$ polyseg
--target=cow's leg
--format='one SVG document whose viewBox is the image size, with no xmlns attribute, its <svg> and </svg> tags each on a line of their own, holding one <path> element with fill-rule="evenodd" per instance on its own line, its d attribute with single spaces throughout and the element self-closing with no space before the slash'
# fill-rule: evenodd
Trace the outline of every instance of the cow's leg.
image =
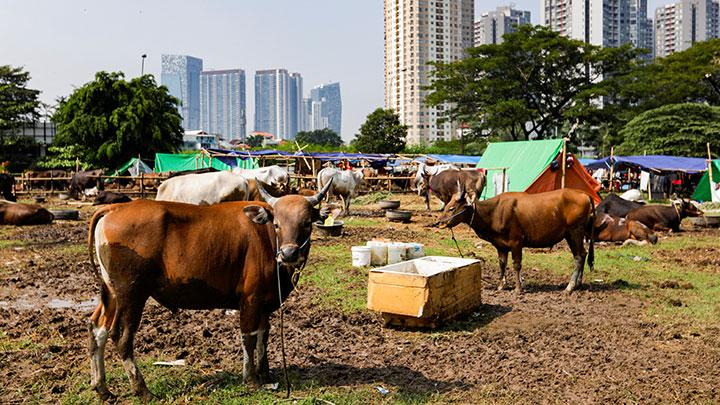
<svg viewBox="0 0 720 405">
<path fill-rule="evenodd" d="M 581 232 L 577 232 L 566 238 L 566 240 L 574 257 L 574 271 L 566 288 L 566 292 L 571 292 L 582 283 L 583 271 L 584 266 L 587 253 L 584 246 L 584 236 Z"/>
<path fill-rule="evenodd" d="M 498 287 L 499 291 L 504 289 L 506 285 L 506 272 L 508 257 L 508 251 L 497 249 L 498 254 L 500 271 L 500 283 Z"/>
<path fill-rule="evenodd" d="M 112 302 L 106 308 L 103 303 L 100 303 L 93 313 L 89 323 L 89 349 L 91 360 L 91 387 L 96 391 L 103 401 L 112 401 L 115 397 L 108 389 L 106 383 L 106 377 L 104 357 L 105 348 L 108 337 L 109 330 L 113 322 L 115 314 Z"/>
<path fill-rule="evenodd" d="M 260 323 L 260 327 L 258 331 L 256 346 L 256 351 L 258 374 L 260 383 L 265 383 L 270 382 L 270 374 L 269 363 L 267 353 L 267 347 L 270 329 L 269 319 L 264 316 Z"/>
<path fill-rule="evenodd" d="M 261 324 L 260 309 L 250 303 L 247 303 L 241 307 L 241 322 L 240 326 L 243 349 L 243 380 L 247 385 L 256 386 L 259 384 L 255 359 L 256 359 L 256 350 L 258 346 L 258 339 L 264 331 L 261 330 Z"/>
<path fill-rule="evenodd" d="M 514 247 L 511 251 L 512 255 L 513 265 L 516 277 L 516 286 L 515 290 L 516 294 L 521 294 L 523 288 L 521 275 L 522 261 L 522 247 Z"/>
<path fill-rule="evenodd" d="M 425 194 L 425 201 L 428 212 L 429 211 L 431 210 L 430 205 L 430 194 L 429 189 Z"/>
<path fill-rule="evenodd" d="M 128 300 L 127 305 L 118 306 L 118 310 L 120 333 L 117 337 L 116 343 L 122 362 L 124 368 L 131 384 L 133 394 L 148 402 L 155 398 L 148 388 L 134 358 L 134 338 L 141 321 L 143 309 L 147 298 L 139 298 L 135 300 Z"/>
</svg>

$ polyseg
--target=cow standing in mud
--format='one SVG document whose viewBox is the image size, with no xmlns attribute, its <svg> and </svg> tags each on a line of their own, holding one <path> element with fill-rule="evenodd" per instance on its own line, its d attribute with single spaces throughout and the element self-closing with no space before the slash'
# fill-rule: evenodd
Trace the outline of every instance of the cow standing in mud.
<svg viewBox="0 0 720 405">
<path fill-rule="evenodd" d="M 147 401 L 153 398 L 135 361 L 133 343 L 147 299 L 151 297 L 168 309 L 238 309 L 240 313 L 239 327 L 243 346 L 243 377 L 246 382 L 256 384 L 269 379 L 267 348 L 270 324 L 269 317 L 293 289 L 292 279 L 296 269 L 303 266 L 309 254 L 312 222 L 320 217 L 316 206 L 328 191 L 330 184 L 311 197 L 292 195 L 276 199 L 259 188 L 267 202 L 232 202 L 207 206 L 196 206 L 182 203 L 142 200 L 99 208 L 90 222 L 88 246 L 94 269 L 96 257 L 100 270 L 95 272 L 101 288 L 100 303 L 91 316 L 90 329 L 91 380 L 93 387 L 104 400 L 113 398 L 106 385 L 104 359 L 104 350 L 108 336 L 116 344 L 134 393 Z"/>
<path fill-rule="evenodd" d="M 500 268 L 500 289 L 504 289 L 506 282 L 505 275 L 508 253 L 512 253 L 513 265 L 516 275 L 516 293 L 522 293 L 521 267 L 522 263 L 522 249 L 526 247 L 535 248 L 547 248 L 555 245 L 562 240 L 566 240 L 574 257 L 575 268 L 565 291 L 572 292 L 577 286 L 581 285 L 586 256 L 591 272 L 594 265 L 593 227 L 595 218 L 595 209 L 592 197 L 580 191 L 572 189 L 564 189 L 535 194 L 512 192 L 504 193 L 484 201 L 477 201 L 470 198 L 462 183 L 457 182 L 458 192 L 446 207 L 441 222 L 445 227 L 453 227 L 461 223 L 467 223 L 480 238 L 489 242 L 497 249 Z M 589 240 L 589 252 L 585 251 L 584 244 L 585 239 Z"/>
<path fill-rule="evenodd" d="M 446 170 L 434 175 L 427 175 L 425 180 L 428 185 L 428 190 L 425 196 L 426 209 L 430 210 L 430 194 L 435 195 L 443 204 L 442 210 L 457 192 L 458 188 L 457 186 L 458 182 L 463 184 L 471 199 L 476 199 L 483 189 L 485 185 L 486 173 L 480 170 Z"/>
</svg>

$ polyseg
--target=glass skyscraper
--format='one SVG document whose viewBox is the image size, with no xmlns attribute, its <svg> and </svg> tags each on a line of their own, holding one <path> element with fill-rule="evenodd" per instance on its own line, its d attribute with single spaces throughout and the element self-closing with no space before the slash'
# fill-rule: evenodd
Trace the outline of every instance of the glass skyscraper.
<svg viewBox="0 0 720 405">
<path fill-rule="evenodd" d="M 331 83 L 314 87 L 310 93 L 310 97 L 306 106 L 306 113 L 308 114 L 306 121 L 308 126 L 307 130 L 316 130 L 329 128 L 341 136 L 342 109 L 341 92 L 339 83 Z"/>
<path fill-rule="evenodd" d="M 200 118 L 200 128 L 211 134 L 217 134 L 226 140 L 237 139 L 245 140 L 246 132 L 246 93 L 245 72 L 239 68 L 229 70 L 221 70 L 205 71 L 201 73 L 200 100 L 201 109 Z"/>
<path fill-rule="evenodd" d="M 182 125 L 185 130 L 195 130 L 200 129 L 200 75 L 203 69 L 203 63 L 202 59 L 184 55 L 162 55 L 162 61 L 161 84 L 166 86 L 171 94 L 182 102 L 178 109 L 183 119 Z"/>
<path fill-rule="evenodd" d="M 255 131 L 273 134 L 277 139 L 293 139 L 302 126 L 302 76 L 298 73 L 289 74 L 286 69 L 270 69 L 257 71 L 255 75 Z"/>
</svg>

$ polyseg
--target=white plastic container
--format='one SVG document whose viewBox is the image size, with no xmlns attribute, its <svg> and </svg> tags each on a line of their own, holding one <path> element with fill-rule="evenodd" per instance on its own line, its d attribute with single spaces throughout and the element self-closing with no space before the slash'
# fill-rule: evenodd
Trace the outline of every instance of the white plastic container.
<svg viewBox="0 0 720 405">
<path fill-rule="evenodd" d="M 365 267 L 371 265 L 371 248 L 367 246 L 355 246 L 351 248 L 352 254 L 352 265 L 355 267 Z"/>
<path fill-rule="evenodd" d="M 401 262 L 407 260 L 407 247 L 405 243 L 394 242 L 387 245 L 388 252 L 388 265 L 393 264 Z"/>
<path fill-rule="evenodd" d="M 424 249 L 424 245 L 420 243 L 408 243 L 406 244 L 407 248 L 407 259 L 410 260 L 421 258 L 425 256 Z"/>
<path fill-rule="evenodd" d="M 385 266 L 388 262 L 388 247 L 386 242 L 376 241 L 367 241 L 367 246 L 371 248 L 371 264 L 374 266 Z"/>
</svg>

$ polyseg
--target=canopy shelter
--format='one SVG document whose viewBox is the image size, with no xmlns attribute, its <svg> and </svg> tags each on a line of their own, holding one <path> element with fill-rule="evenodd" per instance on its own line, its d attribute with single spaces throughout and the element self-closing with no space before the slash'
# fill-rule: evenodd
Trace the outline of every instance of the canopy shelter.
<svg viewBox="0 0 720 405">
<path fill-rule="evenodd" d="M 486 199 L 506 191 L 537 193 L 555 190 L 562 188 L 562 169 L 561 165 L 563 145 L 563 139 L 542 140 L 490 143 L 476 167 L 487 169 L 487 183 L 479 198 Z M 571 154 L 567 154 L 565 177 L 565 187 L 582 190 L 591 196 L 597 205 L 601 200 L 597 193 L 600 186 L 587 172 L 579 161 Z"/>
<path fill-rule="evenodd" d="M 127 174 L 131 176 L 138 176 L 142 173 L 148 174 L 153 172 L 152 168 L 140 159 L 136 158 L 131 158 L 128 162 L 119 168 L 110 175 L 113 176 L 119 176 Z"/>
<path fill-rule="evenodd" d="M 713 160 L 711 164 L 712 168 L 712 182 L 710 179 L 710 172 L 708 171 L 704 174 L 699 183 L 692 196 L 692 199 L 701 202 L 720 202 L 720 160 Z"/>
<path fill-rule="evenodd" d="M 245 169 L 253 169 L 258 167 L 257 163 L 255 159 L 242 158 L 234 156 L 213 156 L 207 153 L 185 154 L 167 154 L 157 153 L 155 159 L 155 172 L 159 173 L 195 170 L 212 167 L 219 170 L 230 170 L 237 167 Z"/>
<path fill-rule="evenodd" d="M 423 163 L 429 159 L 432 159 L 444 164 L 467 165 L 476 166 L 480 160 L 480 156 L 459 155 L 451 154 L 428 154 L 425 156 L 419 157 L 414 160 Z"/>
<path fill-rule="evenodd" d="M 641 156 L 614 156 L 611 163 L 611 157 L 602 158 L 590 162 L 584 166 L 589 169 L 609 168 L 614 163 L 615 166 L 623 165 L 638 168 L 645 171 L 666 172 L 700 173 L 707 170 L 707 165 L 705 159 L 700 158 L 682 157 L 659 155 L 646 155 Z"/>
</svg>

